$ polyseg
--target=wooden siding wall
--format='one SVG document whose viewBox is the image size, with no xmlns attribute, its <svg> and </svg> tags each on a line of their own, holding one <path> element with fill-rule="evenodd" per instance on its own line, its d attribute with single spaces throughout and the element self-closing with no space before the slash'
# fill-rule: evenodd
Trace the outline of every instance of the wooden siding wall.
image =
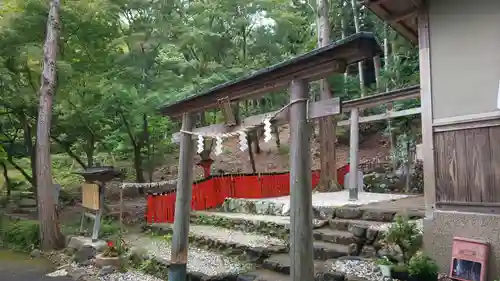
<svg viewBox="0 0 500 281">
<path fill-rule="evenodd" d="M 434 138 L 436 177 L 436 202 L 483 202 L 500 203 L 500 126 L 440 132 L 434 132 Z"/>
</svg>

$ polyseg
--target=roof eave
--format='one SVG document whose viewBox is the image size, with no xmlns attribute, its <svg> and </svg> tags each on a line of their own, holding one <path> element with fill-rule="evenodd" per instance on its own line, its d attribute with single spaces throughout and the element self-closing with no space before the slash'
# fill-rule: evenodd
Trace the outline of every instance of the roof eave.
<svg viewBox="0 0 500 281">
<path fill-rule="evenodd" d="M 413 9 L 405 11 L 412 15 L 404 18 L 392 16 L 390 9 L 386 7 L 388 0 L 366 0 L 362 3 L 383 21 L 385 22 L 400 34 L 414 44 L 418 44 L 418 30 L 410 27 L 405 21 L 409 19 L 413 20 L 417 17 L 418 7 L 420 1 L 412 0 L 398 0 L 399 4 L 405 2 L 412 4 L 408 6 L 413 6 Z"/>
</svg>

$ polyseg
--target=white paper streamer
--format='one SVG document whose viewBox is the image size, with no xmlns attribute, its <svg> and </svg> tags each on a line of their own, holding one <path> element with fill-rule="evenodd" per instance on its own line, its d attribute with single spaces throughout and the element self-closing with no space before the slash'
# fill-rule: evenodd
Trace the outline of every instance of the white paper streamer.
<svg viewBox="0 0 500 281">
<path fill-rule="evenodd" d="M 222 137 L 218 136 L 217 136 L 215 140 L 216 144 L 215 142 L 215 150 L 214 152 L 217 157 L 218 155 L 222 154 L 222 141 L 223 143 Z"/>
<path fill-rule="evenodd" d="M 272 139 L 271 127 L 271 123 L 270 119 L 266 118 L 263 122 L 264 126 L 264 140 L 266 143 Z"/>
<path fill-rule="evenodd" d="M 204 141 L 203 136 L 199 135 L 198 134 L 197 147 L 197 151 L 198 153 L 202 153 L 204 149 Z"/>
<path fill-rule="evenodd" d="M 247 136 L 247 135 L 244 131 L 240 131 L 239 133 L 238 131 L 239 137 L 240 150 L 242 151 L 242 152 L 248 149 Z"/>
</svg>

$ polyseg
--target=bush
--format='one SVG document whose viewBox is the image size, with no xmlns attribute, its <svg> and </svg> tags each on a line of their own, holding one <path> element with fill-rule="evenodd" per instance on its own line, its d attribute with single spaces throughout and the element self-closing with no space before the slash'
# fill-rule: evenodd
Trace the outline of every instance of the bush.
<svg viewBox="0 0 500 281">
<path fill-rule="evenodd" d="M 395 223 L 393 223 L 385 234 L 382 242 L 388 244 L 397 245 L 400 249 L 402 253 L 404 264 L 408 263 L 410 259 L 414 256 L 421 247 L 422 243 L 422 232 L 418 228 L 416 223 L 411 221 L 407 217 L 399 216 L 396 219 Z"/>
<path fill-rule="evenodd" d="M 419 252 L 411 258 L 408 265 L 408 271 L 410 276 L 417 277 L 421 280 L 430 280 L 428 281 L 436 280 L 439 272 L 439 268 L 436 262 L 431 258 L 421 252 Z"/>
<path fill-rule="evenodd" d="M 30 251 L 40 246 L 39 225 L 37 221 L 27 220 L 9 220 L 1 217 L 0 232 L 0 237 L 3 245 L 14 250 L 21 251 Z"/>
</svg>

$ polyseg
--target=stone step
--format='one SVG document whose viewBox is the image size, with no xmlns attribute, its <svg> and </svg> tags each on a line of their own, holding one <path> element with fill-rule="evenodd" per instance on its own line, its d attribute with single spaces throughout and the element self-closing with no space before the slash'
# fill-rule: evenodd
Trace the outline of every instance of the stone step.
<svg viewBox="0 0 500 281">
<path fill-rule="evenodd" d="M 189 234 L 191 242 L 203 249 L 209 249 L 218 251 L 222 251 L 228 254 L 234 255 L 245 254 L 247 258 L 254 262 L 258 262 L 263 259 L 274 253 L 282 253 L 287 251 L 287 241 L 267 235 L 248 233 L 242 231 L 206 225 L 191 225 Z M 157 233 L 164 234 L 168 234 L 172 233 L 172 225 L 168 224 L 153 224 L 148 228 Z"/>
<path fill-rule="evenodd" d="M 199 225 L 211 225 L 225 228 L 234 229 L 246 232 L 255 233 L 255 232 L 280 238 L 288 241 L 290 221 L 290 216 L 257 215 L 255 214 L 233 213 L 202 211 L 196 211 L 191 214 L 191 223 Z M 328 222 L 327 220 L 313 219 L 313 229 L 324 227 Z"/>
<path fill-rule="evenodd" d="M 288 239 L 290 221 L 290 217 L 286 216 L 258 215 L 254 214 L 234 213 L 215 212 L 205 211 L 192 212 L 191 219 L 191 223 L 199 225 L 210 225 L 253 233 L 259 233 L 281 238 L 285 240 Z M 326 225 L 327 221 L 323 221 L 322 225 Z"/>
<path fill-rule="evenodd" d="M 358 247 L 354 244 L 349 245 L 349 246 L 337 244 L 321 241 L 314 241 L 313 246 L 314 255 L 314 259 L 323 261 L 337 258 L 347 256 L 355 255 L 358 251 Z"/>
<path fill-rule="evenodd" d="M 236 281 L 290 281 L 292 280 L 290 276 L 288 275 L 265 269 L 260 269 L 253 271 L 245 273 L 246 274 L 241 274 L 237 277 Z"/>
<path fill-rule="evenodd" d="M 265 269 L 271 270 L 279 273 L 289 275 L 291 266 L 291 260 L 288 253 L 284 254 L 275 254 L 264 260 L 262 266 Z M 314 267 L 316 273 L 323 272 L 325 267 L 325 261 L 320 261 L 314 260 Z"/>
<path fill-rule="evenodd" d="M 315 240 L 323 241 L 347 246 L 351 244 L 361 242 L 359 241 L 363 238 L 354 236 L 351 232 L 331 229 L 329 228 L 320 228 L 322 229 L 317 229 L 313 231 L 313 236 Z"/>
<path fill-rule="evenodd" d="M 402 207 L 398 209 L 394 208 L 390 208 L 386 209 L 379 207 L 380 208 L 375 208 L 367 206 L 348 206 L 334 207 L 320 207 L 316 210 L 321 218 L 322 219 L 338 219 L 359 220 L 375 222 L 384 222 L 388 223 L 393 222 L 397 215 L 402 215 L 407 216 L 411 219 L 420 219 L 424 217 L 425 213 L 420 210 L 409 210 L 402 208 Z"/>
<path fill-rule="evenodd" d="M 360 227 L 367 229 L 369 228 L 372 229 L 376 230 L 385 229 L 391 224 L 386 222 L 369 221 L 361 220 L 343 219 L 339 218 L 336 218 L 328 220 L 328 225 L 333 229 L 352 232 L 355 226 Z"/>
</svg>

